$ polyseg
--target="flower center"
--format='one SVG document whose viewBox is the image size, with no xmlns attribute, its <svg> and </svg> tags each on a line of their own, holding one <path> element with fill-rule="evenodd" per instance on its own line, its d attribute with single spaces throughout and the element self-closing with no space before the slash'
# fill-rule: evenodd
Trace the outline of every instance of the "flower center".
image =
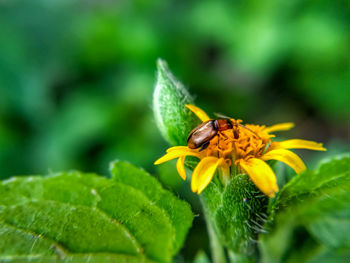
<svg viewBox="0 0 350 263">
<path fill-rule="evenodd" d="M 217 136 L 210 141 L 210 144 L 205 152 L 205 156 L 214 156 L 220 158 L 224 158 L 227 165 L 232 165 L 231 161 L 235 163 L 239 160 L 242 159 L 246 160 L 252 158 L 259 158 L 266 152 L 267 148 L 270 143 L 273 136 L 263 131 L 264 126 L 254 125 L 246 125 L 244 126 L 237 126 L 232 129 L 229 129 L 224 131 L 218 132 L 218 136 Z"/>
</svg>

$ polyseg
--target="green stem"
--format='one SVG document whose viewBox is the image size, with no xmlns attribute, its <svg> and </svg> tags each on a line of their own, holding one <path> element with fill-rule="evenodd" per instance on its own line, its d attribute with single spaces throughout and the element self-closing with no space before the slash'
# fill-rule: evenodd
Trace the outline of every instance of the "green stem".
<svg viewBox="0 0 350 263">
<path fill-rule="evenodd" d="M 253 257 L 250 257 L 246 255 L 239 253 L 237 253 L 231 250 L 228 250 L 228 254 L 229 260 L 230 263 L 250 263 L 254 262 L 254 261 Z"/>
<path fill-rule="evenodd" d="M 205 201 L 201 198 L 200 198 L 202 205 L 208 233 L 210 242 L 210 246 L 212 255 L 212 259 L 213 263 L 226 263 L 227 261 L 224 248 L 221 244 L 215 231 L 213 227 L 213 223 L 208 216 Z"/>
</svg>

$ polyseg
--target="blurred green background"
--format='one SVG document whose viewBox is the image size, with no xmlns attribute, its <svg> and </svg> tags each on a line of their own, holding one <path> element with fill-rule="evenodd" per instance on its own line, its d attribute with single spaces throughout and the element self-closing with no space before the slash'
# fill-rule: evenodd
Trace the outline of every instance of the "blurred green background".
<svg viewBox="0 0 350 263">
<path fill-rule="evenodd" d="M 300 152 L 311 166 L 321 157 L 349 150 L 350 128 L 350 1 L 334 1 L 271 0 L 263 1 L 163 1 L 159 0 L 77 1 L 60 0 L 44 1 L 5 1 L 0 2 L 0 178 L 21 174 L 44 174 L 50 171 L 73 169 L 108 174 L 108 163 L 114 159 L 127 160 L 159 176 L 162 181 L 185 196 L 191 196 L 188 187 L 183 186 L 172 164 L 154 167 L 152 162 L 163 154 L 167 146 L 155 126 L 151 108 L 157 57 L 165 59 L 174 73 L 196 97 L 196 104 L 210 113 L 218 112 L 253 123 L 264 124 L 292 121 L 298 126 L 284 136 L 291 138 L 303 138 L 324 142 L 329 151 L 323 154 Z M 197 242 L 196 235 L 191 235 L 193 244 Z"/>
</svg>

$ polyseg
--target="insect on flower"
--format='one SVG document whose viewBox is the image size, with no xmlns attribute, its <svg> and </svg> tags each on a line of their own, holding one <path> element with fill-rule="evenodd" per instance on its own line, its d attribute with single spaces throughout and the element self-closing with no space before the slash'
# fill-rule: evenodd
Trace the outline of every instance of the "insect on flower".
<svg viewBox="0 0 350 263">
<path fill-rule="evenodd" d="M 217 136 L 219 132 L 222 132 L 227 130 L 232 129 L 233 135 L 236 140 L 239 136 L 238 132 L 239 134 L 238 126 L 242 127 L 250 131 L 254 134 L 251 130 L 244 126 L 245 125 L 240 124 L 241 120 L 237 120 L 227 118 L 223 119 L 210 120 L 205 122 L 199 125 L 191 131 L 189 135 L 187 140 L 187 144 L 189 148 L 194 149 L 200 148 L 199 151 L 206 149 L 210 145 L 210 140 Z"/>
<path fill-rule="evenodd" d="M 172 159 L 178 158 L 177 165 L 177 169 L 180 176 L 185 180 L 186 176 L 184 165 L 186 156 L 193 156 L 201 159 L 192 174 L 191 187 L 192 191 L 200 194 L 210 182 L 217 171 L 221 174 L 223 178 L 228 178 L 236 173 L 230 173 L 235 171 L 248 174 L 255 185 L 267 196 L 273 197 L 278 190 L 275 174 L 271 168 L 265 161 L 272 160 L 280 161 L 288 165 L 297 173 L 299 173 L 306 169 L 305 165 L 299 157 L 288 149 L 306 149 L 322 151 L 326 150 L 321 143 L 305 140 L 295 139 L 278 142 L 271 139 L 275 137 L 272 132 L 288 130 L 295 125 L 292 123 L 283 123 L 275 125 L 269 127 L 249 124 L 243 125 L 241 120 L 237 120 L 230 118 L 212 120 L 205 112 L 193 105 L 185 105 L 204 122 L 191 131 L 188 137 L 187 146 L 177 146 L 169 148 L 164 156 L 158 159 L 154 164 L 157 165 Z"/>
<path fill-rule="evenodd" d="M 203 123 L 199 125 L 194 129 L 191 131 L 189 135 L 187 140 L 187 144 L 189 148 L 194 149 L 200 148 L 199 151 L 201 151 L 205 149 L 209 146 L 210 140 L 214 137 L 220 132 L 229 129 L 233 129 L 233 124 L 231 120 L 227 119 L 220 119 L 216 120 L 210 120 Z"/>
</svg>

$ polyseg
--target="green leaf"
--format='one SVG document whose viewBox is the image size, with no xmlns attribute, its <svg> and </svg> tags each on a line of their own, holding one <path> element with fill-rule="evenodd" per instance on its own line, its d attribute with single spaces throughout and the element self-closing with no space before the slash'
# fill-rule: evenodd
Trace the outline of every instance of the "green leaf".
<svg viewBox="0 0 350 263">
<path fill-rule="evenodd" d="M 116 263 L 114 262 L 123 263 L 149 263 L 154 261 L 148 261 L 141 257 L 126 255 L 110 254 L 106 253 L 90 254 L 86 253 L 84 254 L 79 254 L 59 256 L 58 255 L 50 256 L 33 255 L 27 256 L 19 256 L 1 257 L 0 260 L 2 262 L 10 262 L 23 263 L 27 262 L 44 263 L 55 263 L 59 262 L 66 263 L 87 263 L 85 262 L 94 263 L 102 263 L 100 262 L 107 263 Z"/>
<path fill-rule="evenodd" d="M 153 97 L 153 109 L 156 123 L 163 137 L 172 145 L 186 145 L 187 136 L 194 127 L 200 123 L 199 119 L 189 110 L 184 106 L 187 104 L 193 104 L 193 100 L 189 93 L 185 88 L 182 83 L 175 78 L 168 68 L 167 64 L 164 60 L 158 59 L 157 64 L 157 79 Z"/>
<path fill-rule="evenodd" d="M 308 170 L 305 172 L 294 177 L 280 192 L 275 205 L 284 206 L 289 206 L 290 203 L 300 202 L 311 195 L 318 195 L 327 193 L 329 194 L 333 191 L 338 191 L 339 187 L 348 189 L 349 186 L 348 177 L 350 169 L 350 155 L 342 155 L 329 160 L 324 160 L 317 171 Z"/>
<path fill-rule="evenodd" d="M 350 231 L 350 198 L 349 194 L 350 188 L 350 155 L 346 154 L 324 161 L 316 171 L 307 171 L 298 175 L 285 185 L 285 187 L 279 192 L 275 201 L 271 207 L 273 212 L 268 225 L 269 234 L 261 236 L 262 240 L 260 247 L 263 257 L 263 262 L 285 262 L 288 258 L 287 262 L 306 261 L 317 262 L 318 259 L 324 262 L 329 262 L 337 258 L 343 258 L 344 253 L 348 255 L 350 250 L 350 239 L 349 235 Z"/>
<path fill-rule="evenodd" d="M 182 245 L 186 234 L 192 222 L 193 216 L 188 204 L 178 199 L 169 192 L 163 189 L 156 180 L 145 172 L 128 164 L 117 162 L 112 165 L 114 171 L 119 171 L 112 180 L 92 174 L 85 174 L 78 172 L 59 173 L 46 176 L 15 177 L 0 184 L 0 261 L 18 262 L 30 260 L 34 262 L 54 262 L 58 260 L 64 262 L 84 262 L 88 260 L 92 262 L 169 262 Z M 136 181 L 143 182 L 148 186 L 143 188 L 139 185 L 133 186 L 129 177 Z M 168 201 L 165 205 L 160 199 L 154 199 L 149 193 Z M 183 225 L 178 226 L 181 220 Z"/>
<path fill-rule="evenodd" d="M 174 250 L 178 251 L 183 243 L 187 234 L 189 228 L 191 227 L 193 216 L 189 204 L 175 197 L 171 192 L 164 190 L 157 180 L 145 171 L 137 168 L 129 163 L 120 161 L 116 161 L 111 164 L 111 171 L 113 179 L 126 185 L 129 185 L 143 192 L 151 201 L 155 203 L 166 212 L 172 223 L 175 228 Z M 122 176 L 127 172 L 131 173 L 134 176 Z"/>
</svg>

